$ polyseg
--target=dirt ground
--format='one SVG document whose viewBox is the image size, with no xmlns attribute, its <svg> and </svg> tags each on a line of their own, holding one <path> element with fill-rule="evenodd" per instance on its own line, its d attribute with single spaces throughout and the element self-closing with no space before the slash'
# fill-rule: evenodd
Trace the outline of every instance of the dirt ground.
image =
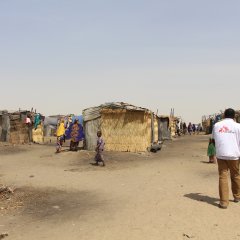
<svg viewBox="0 0 240 240">
<path fill-rule="evenodd" d="M 26 240 L 51 239 L 117 240 L 146 239 L 152 240 L 167 239 L 215 239 L 240 239 L 240 229 L 239 225 L 240 205 L 232 202 L 227 210 L 218 209 L 218 181 L 217 166 L 213 164 L 207 164 L 206 150 L 208 142 L 208 136 L 199 135 L 181 137 L 171 142 L 166 142 L 160 152 L 142 154 L 105 152 L 106 168 L 91 165 L 95 153 L 86 151 L 74 152 L 65 151 L 60 154 L 54 154 L 55 146 L 28 145 L 20 146 L 0 146 L 0 183 L 16 189 L 14 194 L 0 195 L 0 233 L 9 233 L 7 239 L 17 240 L 22 239 Z"/>
</svg>

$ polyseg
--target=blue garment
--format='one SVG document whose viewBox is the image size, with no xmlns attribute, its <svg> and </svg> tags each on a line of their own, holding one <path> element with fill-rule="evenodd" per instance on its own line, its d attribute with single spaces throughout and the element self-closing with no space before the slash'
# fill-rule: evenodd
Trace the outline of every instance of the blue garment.
<svg viewBox="0 0 240 240">
<path fill-rule="evenodd" d="M 40 114 L 36 114 L 34 120 L 34 127 L 36 130 L 38 126 L 41 122 L 41 118 Z"/>
<path fill-rule="evenodd" d="M 68 140 L 73 138 L 74 136 L 74 142 L 78 142 L 84 140 L 85 136 L 83 128 L 84 127 L 80 124 L 78 124 L 78 128 L 79 128 L 76 134 L 76 132 L 73 132 L 73 127 L 74 123 L 72 123 L 67 129 L 65 132 L 66 139 Z"/>
</svg>

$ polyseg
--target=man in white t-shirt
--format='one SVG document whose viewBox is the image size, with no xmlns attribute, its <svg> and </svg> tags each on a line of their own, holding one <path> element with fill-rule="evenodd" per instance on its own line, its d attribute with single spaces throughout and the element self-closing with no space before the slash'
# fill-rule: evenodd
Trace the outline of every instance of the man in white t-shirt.
<svg viewBox="0 0 240 240">
<path fill-rule="evenodd" d="M 233 196 L 236 203 L 240 201 L 240 175 L 239 170 L 240 148 L 240 125 L 234 121 L 235 115 L 235 111 L 230 108 L 225 110 L 224 116 L 224 120 L 215 124 L 213 130 L 213 137 L 215 140 L 216 152 L 216 156 L 218 160 L 219 178 L 219 188 L 220 200 L 219 207 L 225 209 L 228 207 L 229 203 L 228 173 L 230 171 Z"/>
</svg>

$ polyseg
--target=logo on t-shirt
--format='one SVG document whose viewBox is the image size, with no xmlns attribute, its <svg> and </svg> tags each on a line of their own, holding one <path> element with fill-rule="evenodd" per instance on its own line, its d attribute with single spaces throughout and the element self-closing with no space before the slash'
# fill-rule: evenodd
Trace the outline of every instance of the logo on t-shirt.
<svg viewBox="0 0 240 240">
<path fill-rule="evenodd" d="M 224 127 L 220 128 L 219 133 L 235 133 L 227 127 L 226 126 L 222 126 Z"/>
</svg>

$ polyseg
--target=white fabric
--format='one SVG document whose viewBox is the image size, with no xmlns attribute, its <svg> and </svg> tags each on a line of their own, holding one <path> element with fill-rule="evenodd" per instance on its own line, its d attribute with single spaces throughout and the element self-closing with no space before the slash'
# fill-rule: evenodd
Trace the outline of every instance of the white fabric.
<svg viewBox="0 0 240 240">
<path fill-rule="evenodd" d="M 239 160 L 240 156 L 240 124 L 237 123 L 232 119 L 227 118 L 222 121 L 215 124 L 213 130 L 213 138 L 215 139 L 216 153 L 216 157 L 220 159 L 227 160 Z"/>
<path fill-rule="evenodd" d="M 25 121 L 26 124 L 30 124 L 29 123 L 31 124 L 31 122 L 30 118 L 27 117 Z"/>
</svg>

